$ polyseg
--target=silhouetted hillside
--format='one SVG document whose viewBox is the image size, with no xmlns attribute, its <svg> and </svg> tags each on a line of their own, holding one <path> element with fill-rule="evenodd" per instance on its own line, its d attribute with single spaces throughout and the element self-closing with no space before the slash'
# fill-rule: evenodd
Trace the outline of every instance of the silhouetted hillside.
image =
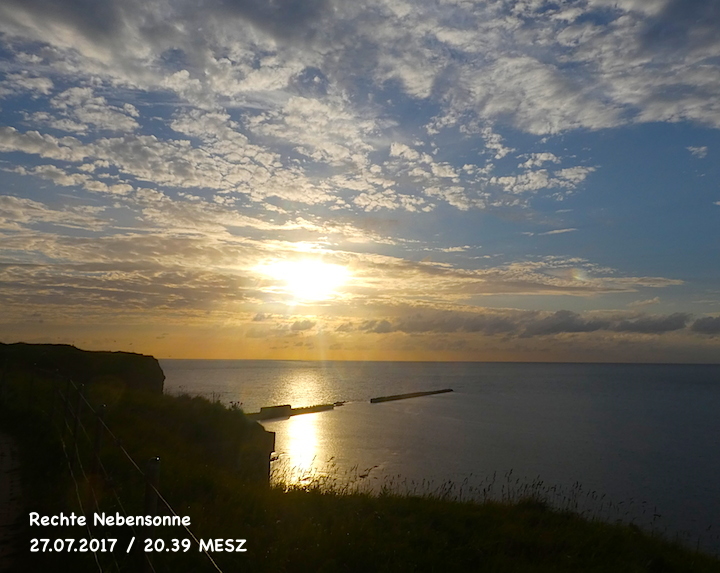
<svg viewBox="0 0 720 573">
<path fill-rule="evenodd" d="M 56 344 L 0 343 L 0 369 L 7 366 L 22 367 L 55 373 L 73 379 L 76 383 L 89 384 L 98 381 L 121 381 L 129 388 L 162 394 L 165 376 L 157 360 L 153 356 L 124 352 L 96 351 L 85 351 L 70 345 Z"/>
</svg>

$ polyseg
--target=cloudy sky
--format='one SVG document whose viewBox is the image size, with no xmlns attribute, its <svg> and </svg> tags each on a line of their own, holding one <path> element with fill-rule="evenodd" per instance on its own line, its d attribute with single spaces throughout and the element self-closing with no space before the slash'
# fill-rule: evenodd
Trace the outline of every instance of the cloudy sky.
<svg viewBox="0 0 720 573">
<path fill-rule="evenodd" d="M 720 4 L 712 0 L 440 0 L 343 2 L 327 0 L 0 0 L 0 341 L 63 342 L 90 349 L 132 350 L 162 357 L 211 358 L 719 362 L 720 351 Z"/>
</svg>

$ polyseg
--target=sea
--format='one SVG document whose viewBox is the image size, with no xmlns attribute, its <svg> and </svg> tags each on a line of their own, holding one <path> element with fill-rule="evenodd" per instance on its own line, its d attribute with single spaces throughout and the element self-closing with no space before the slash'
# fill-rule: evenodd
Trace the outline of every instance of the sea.
<svg viewBox="0 0 720 573">
<path fill-rule="evenodd" d="M 713 554 L 720 554 L 720 365 L 528 363 L 338 362 L 199 360 L 162 360 L 166 393 L 200 395 L 252 413 L 264 406 L 288 404 L 297 407 L 343 402 L 331 410 L 262 422 L 263 427 L 276 433 L 276 456 L 272 463 L 274 479 L 301 485 L 322 481 L 335 487 L 355 487 L 377 492 L 387 490 L 421 495 L 430 494 L 467 499 L 518 499 L 529 494 L 541 495 L 553 505 L 605 521 L 623 521 Z M 372 404 L 372 397 L 451 388 L 454 392 Z"/>
</svg>

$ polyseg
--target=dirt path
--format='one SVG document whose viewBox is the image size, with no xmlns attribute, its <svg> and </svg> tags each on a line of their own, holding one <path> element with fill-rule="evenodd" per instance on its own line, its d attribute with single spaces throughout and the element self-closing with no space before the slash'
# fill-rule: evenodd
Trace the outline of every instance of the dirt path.
<svg viewBox="0 0 720 573">
<path fill-rule="evenodd" d="M 20 528 L 20 520 L 23 508 L 21 493 L 20 459 L 17 444 L 11 437 L 6 434 L 0 433 L 0 572 L 12 570 L 14 555 L 20 553 L 21 549 L 19 545 L 18 532 Z"/>
</svg>

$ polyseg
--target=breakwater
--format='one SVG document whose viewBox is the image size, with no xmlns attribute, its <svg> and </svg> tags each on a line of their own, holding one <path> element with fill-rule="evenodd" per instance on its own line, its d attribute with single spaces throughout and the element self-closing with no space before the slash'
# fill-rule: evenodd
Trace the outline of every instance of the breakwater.
<svg viewBox="0 0 720 573">
<path fill-rule="evenodd" d="M 452 392 L 454 389 L 447 388 L 438 390 L 430 391 L 416 392 L 394 395 L 371 398 L 370 403 L 377 403 L 404 399 L 423 396 L 430 395 Z"/>
<path fill-rule="evenodd" d="M 332 410 L 337 406 L 341 406 L 346 402 L 340 401 L 330 404 L 322 404 L 305 407 L 293 408 L 290 404 L 262 407 L 259 412 L 247 413 L 246 416 L 252 420 L 269 420 L 287 418 L 297 415 Z M 430 395 L 453 392 L 453 389 L 447 388 L 438 390 L 417 392 L 377 397 L 369 399 L 371 403 L 377 403 Z"/>
<path fill-rule="evenodd" d="M 293 408 L 290 404 L 274 406 L 262 407 L 259 412 L 249 413 L 245 415 L 252 420 L 265 420 L 285 418 L 301 414 L 311 413 L 323 411 L 332 410 L 337 405 L 343 405 L 339 402 L 334 404 L 322 404 L 305 407 Z"/>
</svg>

